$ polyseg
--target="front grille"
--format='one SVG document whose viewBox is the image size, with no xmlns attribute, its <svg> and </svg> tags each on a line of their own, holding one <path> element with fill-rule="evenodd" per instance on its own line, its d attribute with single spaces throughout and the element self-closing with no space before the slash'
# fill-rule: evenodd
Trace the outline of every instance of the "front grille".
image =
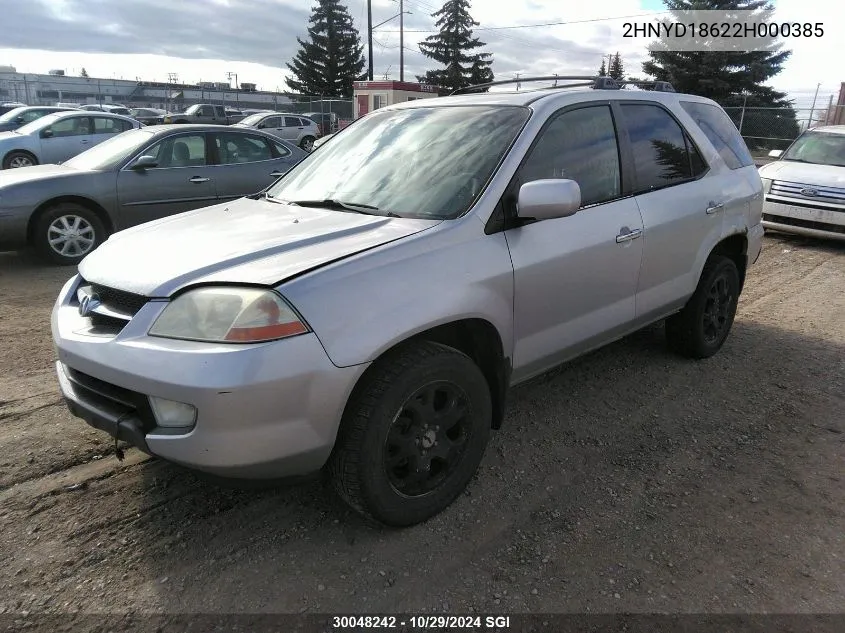
<svg viewBox="0 0 845 633">
<path fill-rule="evenodd" d="M 803 200 L 812 203 L 822 203 L 830 205 L 845 205 L 845 188 L 815 185 L 775 180 L 772 183 L 770 193 L 772 195 Z"/>
<path fill-rule="evenodd" d="M 782 216 L 777 216 L 769 214 L 763 214 L 763 220 L 769 222 L 782 224 L 828 232 L 835 233 L 845 234 L 845 226 L 813 221 L 805 220 Z"/>
<path fill-rule="evenodd" d="M 133 316 L 147 303 L 148 298 L 144 296 L 112 288 L 97 284 L 91 284 L 92 292 L 98 295 L 102 304 L 110 310 L 128 315 Z"/>
</svg>

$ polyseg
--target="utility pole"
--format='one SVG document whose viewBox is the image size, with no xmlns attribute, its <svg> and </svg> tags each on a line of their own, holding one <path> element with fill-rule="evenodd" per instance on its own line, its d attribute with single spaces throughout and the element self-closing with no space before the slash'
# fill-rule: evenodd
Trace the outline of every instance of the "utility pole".
<svg viewBox="0 0 845 633">
<path fill-rule="evenodd" d="M 404 20 L 403 21 L 404 14 L 404 7 L 403 0 L 399 0 L 399 4 L 400 38 L 400 77 L 399 81 L 404 83 L 404 42 L 403 32 Z"/>
<path fill-rule="evenodd" d="M 233 72 L 227 72 L 227 77 L 231 82 L 231 79 L 234 75 L 235 81 L 236 99 L 236 103 L 239 103 L 239 94 L 237 91 L 239 90 L 238 77 L 237 73 Z"/>
<path fill-rule="evenodd" d="M 814 110 L 815 110 L 817 95 L 818 97 L 818 92 L 820 87 L 820 83 L 818 83 L 817 86 L 814 97 L 813 102 L 810 113 L 807 129 L 809 129 L 812 127 Z"/>
<path fill-rule="evenodd" d="M 170 93 L 172 89 L 170 86 L 175 84 L 178 80 L 178 73 L 168 73 L 168 86 L 165 97 L 165 103 L 166 109 L 169 113 L 170 101 Z"/>
<path fill-rule="evenodd" d="M 368 28 L 368 80 L 373 82 L 373 48 L 372 25 L 372 0 L 367 0 Z"/>
</svg>

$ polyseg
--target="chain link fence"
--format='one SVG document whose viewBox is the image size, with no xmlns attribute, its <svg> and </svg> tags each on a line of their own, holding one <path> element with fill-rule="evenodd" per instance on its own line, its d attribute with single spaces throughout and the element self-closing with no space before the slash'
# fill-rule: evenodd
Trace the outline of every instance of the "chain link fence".
<svg viewBox="0 0 845 633">
<path fill-rule="evenodd" d="M 755 158 L 766 156 L 771 149 L 785 150 L 804 130 L 824 125 L 845 125 L 845 105 L 826 105 L 821 107 L 797 109 L 791 108 L 726 107 L 725 110 L 734 122 Z"/>
<path fill-rule="evenodd" d="M 222 86 L 215 88 L 205 85 L 192 85 L 62 76 L 24 75 L 13 73 L 0 73 L 0 102 L 17 102 L 29 105 L 54 105 L 64 103 L 80 105 L 99 104 L 120 104 L 128 107 L 158 108 L 172 112 L 179 111 L 198 103 L 221 105 L 237 110 L 268 110 L 298 114 L 317 113 L 328 115 L 337 128 L 337 121 L 350 121 L 353 117 L 353 100 L 265 91 L 236 90 Z"/>
</svg>

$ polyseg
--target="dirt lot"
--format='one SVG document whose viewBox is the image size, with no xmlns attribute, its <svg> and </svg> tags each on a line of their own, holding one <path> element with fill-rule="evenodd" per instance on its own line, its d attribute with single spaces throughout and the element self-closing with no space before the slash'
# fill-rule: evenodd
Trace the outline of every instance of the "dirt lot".
<svg viewBox="0 0 845 633">
<path fill-rule="evenodd" d="M 448 511 L 423 525 L 400 531 L 369 528 L 318 483 L 260 491 L 224 490 L 131 450 L 120 464 L 107 438 L 69 415 L 58 396 L 49 331 L 49 308 L 71 270 L 47 268 L 17 254 L 0 254 L 0 562 L 0 612 L 375 612 L 379 611 L 522 612 L 841 612 L 845 601 L 845 246 L 767 235 L 763 257 L 749 277 L 733 333 L 721 353 L 706 362 L 688 362 L 666 352 L 659 326 L 643 331 L 516 390 L 504 428 L 494 435 L 476 482 Z"/>
</svg>

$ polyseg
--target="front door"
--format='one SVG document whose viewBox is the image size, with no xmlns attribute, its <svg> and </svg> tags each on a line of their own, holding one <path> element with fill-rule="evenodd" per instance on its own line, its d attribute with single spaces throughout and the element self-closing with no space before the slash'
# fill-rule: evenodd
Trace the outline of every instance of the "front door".
<svg viewBox="0 0 845 633">
<path fill-rule="evenodd" d="M 364 116 L 368 113 L 369 107 L 369 95 L 357 95 L 357 101 L 358 117 Z"/>
<path fill-rule="evenodd" d="M 198 208 L 215 204 L 217 199 L 213 168 L 210 163 L 205 133 L 185 133 L 167 137 L 144 150 L 141 154 L 154 156 L 159 161 L 155 167 L 141 170 L 133 170 L 130 165 L 119 171 L 117 185 L 121 224 L 123 228 Z"/>
<path fill-rule="evenodd" d="M 635 299 L 643 248 L 641 216 L 634 198 L 625 195 L 615 121 L 609 103 L 563 110 L 550 119 L 513 182 L 505 200 L 515 200 L 519 185 L 535 180 L 563 178 L 575 180 L 581 188 L 582 208 L 571 217 L 536 222 L 505 231 L 514 268 L 514 381 L 529 378 L 555 365 L 627 332 L 635 318 Z"/>
<path fill-rule="evenodd" d="M 42 164 L 53 164 L 65 161 L 79 154 L 92 146 L 93 142 L 93 137 L 90 117 L 86 115 L 75 116 L 62 118 L 40 132 L 41 155 L 39 159 Z"/>
</svg>

